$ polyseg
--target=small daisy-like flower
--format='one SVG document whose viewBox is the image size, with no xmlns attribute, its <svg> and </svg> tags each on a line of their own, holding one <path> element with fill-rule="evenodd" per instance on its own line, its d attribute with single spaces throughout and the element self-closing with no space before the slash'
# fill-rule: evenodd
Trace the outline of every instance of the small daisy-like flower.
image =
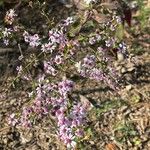
<svg viewBox="0 0 150 150">
<path fill-rule="evenodd" d="M 76 67 L 78 72 L 80 73 L 81 71 L 81 61 L 80 61 L 76 63 L 75 66 Z"/>
<path fill-rule="evenodd" d="M 18 75 L 20 75 L 22 73 L 23 69 L 23 67 L 21 66 L 17 66 L 16 70 L 18 71 Z"/>
<path fill-rule="evenodd" d="M 8 123 L 12 125 L 13 126 L 15 126 L 18 122 L 17 118 L 16 120 L 16 116 L 13 112 L 9 117 L 8 119 Z"/>
<path fill-rule="evenodd" d="M 58 65 L 62 63 L 62 57 L 59 55 L 57 55 L 54 60 L 54 62 Z"/>
<path fill-rule="evenodd" d="M 10 34 L 11 36 L 11 32 L 12 30 L 8 28 L 6 28 L 3 30 L 2 31 L 3 38 L 5 38 L 9 37 Z"/>
<path fill-rule="evenodd" d="M 15 16 L 17 16 L 17 14 L 16 14 L 14 9 L 10 9 L 10 10 L 6 12 L 5 21 L 7 24 L 12 25 L 12 24 L 14 21 Z"/>
<path fill-rule="evenodd" d="M 54 44 L 50 42 L 48 43 L 42 44 L 41 49 L 42 51 L 48 53 L 49 51 L 51 54 L 56 47 L 56 44 Z"/>
<path fill-rule="evenodd" d="M 41 44 L 41 40 L 38 34 L 31 35 L 26 31 L 24 31 L 23 35 L 25 42 L 30 43 L 28 44 L 32 47 L 36 47 L 40 45 Z"/>
<path fill-rule="evenodd" d="M 96 40 L 95 37 L 91 37 L 89 38 L 89 42 L 91 45 L 95 44 Z"/>
<path fill-rule="evenodd" d="M 73 17 L 69 17 L 65 20 L 63 21 L 65 22 L 64 25 L 67 26 L 74 22 Z"/>
<path fill-rule="evenodd" d="M 65 143 L 67 146 L 67 148 L 75 148 L 77 143 L 75 142 L 74 138 L 76 137 L 74 136 L 70 134 L 70 136 L 69 134 L 67 138 L 66 136 Z"/>
</svg>

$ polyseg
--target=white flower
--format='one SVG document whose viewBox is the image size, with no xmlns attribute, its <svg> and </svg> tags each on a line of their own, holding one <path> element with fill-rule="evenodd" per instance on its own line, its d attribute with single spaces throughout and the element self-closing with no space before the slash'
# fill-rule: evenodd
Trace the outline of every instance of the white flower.
<svg viewBox="0 0 150 150">
<path fill-rule="evenodd" d="M 65 25 L 67 26 L 72 23 L 74 22 L 74 21 L 73 17 L 68 17 L 65 21 Z"/>
<path fill-rule="evenodd" d="M 69 134 L 65 140 L 65 141 L 67 148 L 75 148 L 77 143 L 74 141 L 75 136 L 74 136 L 71 134 Z"/>
<path fill-rule="evenodd" d="M 56 55 L 55 60 L 54 60 L 57 65 L 61 64 L 62 62 L 62 57 L 60 55 Z"/>
<path fill-rule="evenodd" d="M 30 97 L 32 97 L 34 93 L 32 92 L 34 91 L 28 93 L 29 98 Z"/>
<path fill-rule="evenodd" d="M 55 48 L 56 48 L 56 44 L 54 44 L 51 42 L 47 43 L 42 44 L 41 49 L 43 52 L 48 52 L 52 53 Z"/>
<path fill-rule="evenodd" d="M 9 36 L 11 34 L 10 30 L 11 31 L 10 29 L 6 28 L 2 31 L 2 33 L 4 38 Z"/>
<path fill-rule="evenodd" d="M 78 72 L 82 71 L 81 70 L 81 61 L 80 61 L 76 63 L 75 66 L 76 67 Z"/>
<path fill-rule="evenodd" d="M 91 2 L 95 2 L 97 0 L 84 0 L 84 1 L 88 6 Z"/>
<path fill-rule="evenodd" d="M 17 16 L 15 13 L 14 9 L 10 9 L 9 12 L 8 10 L 6 14 L 10 16 L 8 17 L 12 17 Z"/>
<path fill-rule="evenodd" d="M 16 15 L 17 17 L 17 15 L 14 10 L 15 9 L 11 9 L 7 11 L 6 14 L 5 18 L 5 22 L 11 25 L 13 22 Z"/>
</svg>

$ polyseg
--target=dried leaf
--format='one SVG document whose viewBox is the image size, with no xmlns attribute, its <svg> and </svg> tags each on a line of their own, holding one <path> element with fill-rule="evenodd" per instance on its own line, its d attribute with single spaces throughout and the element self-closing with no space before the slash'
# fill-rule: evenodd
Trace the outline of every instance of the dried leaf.
<svg viewBox="0 0 150 150">
<path fill-rule="evenodd" d="M 117 5 L 115 3 L 111 3 L 105 2 L 100 4 L 102 5 L 101 6 L 105 7 L 111 10 L 113 10 L 117 9 Z"/>
<path fill-rule="evenodd" d="M 84 13 L 81 13 L 78 19 L 79 19 L 78 25 L 76 26 L 72 26 L 69 33 L 70 37 L 75 37 L 80 31 L 82 27 L 86 22 L 89 16 L 89 11 L 84 11 Z"/>
<path fill-rule="evenodd" d="M 84 13 L 81 17 L 82 21 L 82 25 L 83 24 L 87 21 L 90 16 L 90 13 L 87 9 L 85 12 L 84 10 Z"/>
<path fill-rule="evenodd" d="M 121 24 L 117 27 L 115 35 L 120 41 L 123 39 L 124 33 L 124 29 L 122 24 Z"/>
<path fill-rule="evenodd" d="M 88 8 L 89 7 L 89 3 L 88 5 L 84 0 L 73 0 L 74 4 L 76 7 L 77 8 L 80 10 L 84 10 Z"/>
<path fill-rule="evenodd" d="M 107 15 L 101 14 L 100 14 L 96 11 L 98 10 L 93 9 L 93 14 L 92 18 L 99 23 L 105 23 L 109 21 L 109 19 L 105 16 Z"/>
<path fill-rule="evenodd" d="M 87 110 L 90 110 L 94 107 L 92 103 L 84 96 L 83 95 L 79 95 L 81 103 L 89 109 Z"/>
<path fill-rule="evenodd" d="M 73 27 L 70 29 L 69 36 L 71 37 L 75 37 L 80 31 L 82 26 L 80 25 L 76 26 L 78 27 Z"/>
<path fill-rule="evenodd" d="M 117 144 L 112 143 L 108 143 L 110 144 L 107 144 L 105 148 L 107 149 L 105 150 L 117 150 L 118 149 L 116 145 Z"/>
</svg>

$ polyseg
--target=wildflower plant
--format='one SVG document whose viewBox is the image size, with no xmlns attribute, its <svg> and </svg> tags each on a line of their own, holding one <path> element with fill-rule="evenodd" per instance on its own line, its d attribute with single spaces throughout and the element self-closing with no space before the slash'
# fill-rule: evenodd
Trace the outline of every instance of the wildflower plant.
<svg viewBox="0 0 150 150">
<path fill-rule="evenodd" d="M 10 28 L 6 28 L 5 25 L 0 27 L 0 39 L 6 46 L 11 45 L 11 34 L 17 35 L 17 39 L 22 39 L 24 44 L 33 49 L 35 53 L 26 58 L 23 57 L 19 60 L 21 65 L 16 68 L 17 74 L 16 81 L 19 77 L 21 81 L 24 80 L 30 84 L 31 82 L 32 89 L 28 93 L 31 100 L 27 106 L 23 106 L 22 110 L 16 114 L 12 113 L 8 118 L 8 123 L 14 126 L 22 126 L 31 128 L 46 116 L 50 115 L 55 122 L 57 128 L 56 133 L 61 140 L 68 149 L 73 149 L 77 146 L 77 142 L 80 142 L 85 135 L 84 130 L 88 121 L 87 117 L 89 108 L 88 103 L 83 103 L 78 99 L 73 98 L 72 93 L 75 88 L 76 81 L 72 81 L 70 77 L 75 74 L 76 74 L 87 79 L 99 81 L 104 83 L 113 89 L 118 91 L 118 83 L 119 75 L 115 69 L 113 63 L 116 59 L 118 53 L 120 53 L 127 57 L 127 48 L 122 37 L 123 23 L 121 14 L 117 13 L 117 8 L 113 9 L 108 8 L 101 5 L 100 1 L 91 1 L 87 0 L 86 3 L 90 6 L 83 11 L 76 10 L 76 14 L 65 19 L 59 20 L 59 22 L 55 23 L 46 29 L 47 33 L 33 32 L 23 24 L 15 25 L 15 18 L 19 17 L 13 9 L 8 10 L 4 18 L 6 24 L 9 24 Z M 32 71 L 40 66 L 41 70 L 33 75 Z M 40 7 L 40 8 L 45 6 L 44 2 Z M 46 15 L 42 10 L 42 14 Z M 18 40 L 17 43 L 22 44 Z M 50 16 L 46 16 L 47 19 Z M 32 6 L 34 6 L 34 1 Z M 13 30 L 17 28 L 17 30 Z"/>
</svg>

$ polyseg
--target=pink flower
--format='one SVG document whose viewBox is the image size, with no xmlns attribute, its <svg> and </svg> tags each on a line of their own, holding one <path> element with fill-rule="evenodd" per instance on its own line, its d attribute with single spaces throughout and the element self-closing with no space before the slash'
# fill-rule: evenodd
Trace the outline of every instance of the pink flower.
<svg viewBox="0 0 150 150">
<path fill-rule="evenodd" d="M 76 136 L 79 137 L 83 137 L 84 133 L 85 132 L 81 129 L 77 129 L 75 133 Z"/>
<path fill-rule="evenodd" d="M 15 16 L 17 16 L 17 15 L 14 10 L 15 9 L 11 9 L 6 12 L 5 21 L 7 24 L 11 25 L 14 21 Z"/>
<path fill-rule="evenodd" d="M 55 60 L 54 58 L 54 62 L 58 65 L 62 63 L 62 57 L 60 55 L 56 55 Z"/>
<path fill-rule="evenodd" d="M 58 87 L 59 93 L 64 96 L 67 96 L 65 95 L 73 89 L 73 82 L 70 80 L 64 80 L 61 82 L 59 82 Z"/>
<path fill-rule="evenodd" d="M 36 47 L 40 45 L 42 43 L 40 41 L 42 40 L 40 39 L 38 34 L 31 35 L 26 31 L 25 30 L 23 34 L 25 42 L 30 43 L 28 44 L 32 47 Z"/>
<path fill-rule="evenodd" d="M 46 73 L 50 74 L 54 76 L 57 74 L 57 70 L 52 66 L 51 62 L 48 61 L 47 63 L 45 60 L 44 64 L 44 68 L 46 72 Z"/>
<path fill-rule="evenodd" d="M 52 53 L 56 47 L 56 44 L 55 44 L 51 42 L 47 42 L 49 43 L 42 44 L 41 49 L 42 51 L 48 53 L 48 52 Z"/>
<path fill-rule="evenodd" d="M 95 56 L 93 55 L 89 55 L 91 56 L 86 56 L 83 60 L 83 65 L 81 65 L 87 68 L 90 68 L 94 66 L 95 64 Z"/>
<path fill-rule="evenodd" d="M 67 26 L 73 23 L 74 22 L 73 17 L 69 17 L 65 20 L 64 21 L 64 25 Z"/>
<path fill-rule="evenodd" d="M 70 134 L 69 134 L 64 141 L 65 145 L 66 143 L 67 148 L 75 148 L 77 143 L 75 141 L 75 136 L 74 136 Z"/>
<path fill-rule="evenodd" d="M 15 126 L 18 122 L 18 120 L 14 117 L 16 117 L 14 113 L 13 113 L 9 116 L 8 120 L 8 124 L 12 124 L 10 125 Z"/>
</svg>

